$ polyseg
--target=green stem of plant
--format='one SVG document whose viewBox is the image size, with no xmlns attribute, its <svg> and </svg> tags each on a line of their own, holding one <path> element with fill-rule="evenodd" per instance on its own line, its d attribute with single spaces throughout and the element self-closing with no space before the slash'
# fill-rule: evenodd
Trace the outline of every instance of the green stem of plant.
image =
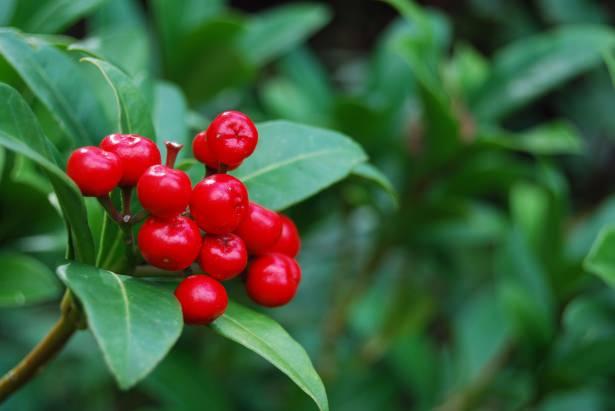
<svg viewBox="0 0 615 411">
<path fill-rule="evenodd" d="M 0 404 L 34 377 L 42 368 L 46 364 L 62 349 L 77 329 L 81 328 L 83 323 L 81 310 L 74 301 L 69 290 L 67 290 L 62 301 L 62 315 L 49 332 L 17 365 L 6 373 L 0 380 Z"/>
<path fill-rule="evenodd" d="M 133 271 L 136 264 L 136 253 L 134 245 L 133 221 L 133 217 L 131 214 L 131 206 L 133 187 L 121 187 L 122 199 L 122 214 L 120 223 L 119 223 L 124 235 L 124 240 L 127 250 L 127 258 L 129 270 Z"/>
</svg>

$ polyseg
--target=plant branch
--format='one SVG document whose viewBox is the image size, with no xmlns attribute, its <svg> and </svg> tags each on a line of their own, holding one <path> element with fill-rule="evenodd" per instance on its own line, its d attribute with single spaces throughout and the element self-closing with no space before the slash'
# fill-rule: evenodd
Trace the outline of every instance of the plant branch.
<svg viewBox="0 0 615 411">
<path fill-rule="evenodd" d="M 4 401 L 36 375 L 65 345 L 77 329 L 81 328 L 82 316 L 81 311 L 72 298 L 71 292 L 67 290 L 62 302 L 62 315 L 49 332 L 15 367 L 7 372 L 0 380 L 0 404 Z"/>
<path fill-rule="evenodd" d="M 110 196 L 106 195 L 107 196 L 103 196 L 97 197 L 98 201 L 113 220 L 120 224 L 122 223 L 122 216 L 113 203 Z"/>
</svg>

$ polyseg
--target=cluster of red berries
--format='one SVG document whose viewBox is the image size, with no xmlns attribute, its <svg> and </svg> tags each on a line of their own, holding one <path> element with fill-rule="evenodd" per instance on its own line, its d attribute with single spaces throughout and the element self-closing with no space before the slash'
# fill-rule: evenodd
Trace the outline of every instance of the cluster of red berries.
<svg viewBox="0 0 615 411">
<path fill-rule="evenodd" d="M 237 167 L 255 150 L 259 132 L 246 114 L 235 111 L 226 111 L 216 117 L 206 130 L 196 135 L 193 141 L 193 152 L 196 159 L 205 164 L 209 174 L 193 187 L 187 173 L 173 168 L 175 159 L 182 146 L 168 141 L 166 165 L 161 165 L 161 155 L 155 143 L 144 137 L 131 134 L 113 134 L 105 137 L 99 147 L 90 146 L 77 149 L 68 159 L 67 172 L 79 187 L 83 195 L 108 199 L 110 192 L 119 186 L 126 190 L 136 186 L 138 198 L 142 206 L 149 214 L 138 232 L 137 243 L 144 260 L 153 266 L 170 271 L 187 270 L 196 260 L 205 274 L 189 275 L 178 285 L 175 294 L 182 307 L 185 323 L 206 324 L 223 314 L 228 304 L 227 292 L 220 282 L 232 279 L 244 273 L 247 293 L 255 302 L 268 307 L 285 305 L 294 297 L 301 278 L 301 270 L 295 259 L 300 247 L 300 238 L 295 224 L 289 218 L 249 201 L 247 189 L 242 182 L 225 172 Z"/>
</svg>

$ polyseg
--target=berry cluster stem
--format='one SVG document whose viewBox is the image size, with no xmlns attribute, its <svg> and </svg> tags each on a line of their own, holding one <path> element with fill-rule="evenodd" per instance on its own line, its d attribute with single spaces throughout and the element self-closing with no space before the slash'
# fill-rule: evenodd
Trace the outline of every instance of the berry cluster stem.
<svg viewBox="0 0 615 411">
<path fill-rule="evenodd" d="M 174 167 L 178 154 L 183 147 L 183 144 L 166 140 L 165 145 L 167 151 L 166 156 L 166 161 L 165 165 L 169 168 L 174 168 Z"/>
<path fill-rule="evenodd" d="M 69 290 L 67 290 L 61 303 L 62 315 L 49 332 L 15 367 L 7 372 L 0 380 L 0 404 L 25 384 L 39 372 L 45 364 L 51 360 L 64 346 L 75 332 L 78 328 L 83 328 L 83 317 L 79 306 L 75 303 Z"/>
</svg>

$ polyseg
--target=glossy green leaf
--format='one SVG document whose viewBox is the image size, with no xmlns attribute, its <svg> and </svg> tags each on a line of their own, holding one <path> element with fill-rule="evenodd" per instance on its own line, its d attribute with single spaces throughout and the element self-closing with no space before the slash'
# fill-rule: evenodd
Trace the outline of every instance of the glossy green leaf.
<svg viewBox="0 0 615 411">
<path fill-rule="evenodd" d="M 279 369 L 284 373 L 307 394 L 313 399 L 321 411 L 328 411 L 328 402 L 324 385 L 315 370 L 306 352 L 280 325 L 270 318 L 230 301 L 226 313 L 210 325 L 217 333 L 244 346 L 260 355 Z"/>
<path fill-rule="evenodd" d="M 117 118 L 115 126 L 117 132 L 139 134 L 155 140 L 155 135 L 150 106 L 141 93 L 140 89 L 128 75 L 110 63 L 99 59 L 91 58 L 84 58 L 82 61 L 95 65 L 99 70 L 111 88 L 113 92 L 115 99 L 117 114 Z"/>
<path fill-rule="evenodd" d="M 155 86 L 154 119 L 154 123 L 156 134 L 161 141 L 168 140 L 175 141 L 184 144 L 185 148 L 180 153 L 180 159 L 186 151 L 190 150 L 191 140 L 188 133 L 187 114 L 188 109 L 186 100 L 181 90 L 176 86 L 168 82 L 160 81 Z"/>
<path fill-rule="evenodd" d="M 344 135 L 336 132 L 284 121 L 275 121 L 259 124 L 259 143 L 254 154 L 237 170 L 233 174 L 245 183 L 249 191 L 251 200 L 270 208 L 280 210 L 288 207 L 322 190 L 347 176 L 356 165 L 365 161 L 366 156 L 361 147 Z"/>
<path fill-rule="evenodd" d="M 5 0 L 0 3 L 0 25 L 4 26 L 8 25 L 14 13 L 17 4 L 17 0 Z"/>
<path fill-rule="evenodd" d="M 63 52 L 34 37 L 28 37 L 10 29 L 0 29 L 0 53 L 16 71 L 34 94 L 44 105 L 63 130 L 76 144 L 85 145 L 99 142 L 100 136 L 107 132 L 108 124 L 107 119 L 100 113 L 104 113 L 95 95 L 90 92 L 91 87 L 79 65 Z"/>
<path fill-rule="evenodd" d="M 81 18 L 89 14 L 105 3 L 106 0 L 19 0 L 18 6 L 12 23 L 25 31 L 35 33 L 54 33 L 59 32 Z"/>
<path fill-rule="evenodd" d="M 0 307 L 13 307 L 39 303 L 51 300 L 60 296 L 60 285 L 57 281 L 52 271 L 46 266 L 37 260 L 24 254 L 12 253 L 0 253 L 0 286 Z"/>
<path fill-rule="evenodd" d="M 105 212 L 103 219 L 96 261 L 96 266 L 105 269 L 112 271 L 119 271 L 127 268 L 127 256 L 128 250 L 125 243 L 123 232 L 115 222 Z"/>
<path fill-rule="evenodd" d="M 584 146 L 582 138 L 577 131 L 569 123 L 562 121 L 556 121 L 548 123 L 544 123 L 524 132 L 514 133 L 503 130 L 491 129 L 479 131 L 479 142 L 511 150 L 522 151 L 538 155 L 579 154 L 583 152 Z"/>
<path fill-rule="evenodd" d="M 359 164 L 352 169 L 352 174 L 372 182 L 379 186 L 382 190 L 383 189 L 391 198 L 397 207 L 399 202 L 397 193 L 394 187 L 387 177 L 377 168 L 371 164 L 365 162 Z"/>
<path fill-rule="evenodd" d="M 330 14 L 325 6 L 317 4 L 309 4 L 291 4 L 282 6 L 260 13 L 250 20 L 240 42 L 241 48 L 246 57 L 254 64 L 259 66 L 290 50 L 302 42 L 310 35 L 325 25 L 330 18 Z"/>
<path fill-rule="evenodd" d="M 83 306 L 87 316 L 88 326 L 93 333 L 103 354 L 105 361 L 122 389 L 130 388 L 150 373 L 153 369 L 165 356 L 180 336 L 183 326 L 183 321 L 180 305 L 172 293 L 167 288 L 135 278 L 121 275 L 87 265 L 76 263 L 71 263 L 59 267 L 57 272 L 62 281 L 73 291 Z"/>
<path fill-rule="evenodd" d="M 584 268 L 588 271 L 600 277 L 611 286 L 615 288 L 615 227 L 611 226 L 603 229 L 600 233 L 588 255 L 584 261 Z"/>
<path fill-rule="evenodd" d="M 0 144 L 9 150 L 23 155 L 36 163 L 42 168 L 49 179 L 56 193 L 64 216 L 70 227 L 70 236 L 75 252 L 75 256 L 79 261 L 93 263 L 95 258 L 94 247 L 94 242 L 88 225 L 86 209 L 79 189 L 58 166 L 54 159 L 50 142 L 45 137 L 34 115 L 22 97 L 12 88 L 0 82 L 0 101 L 4 101 L 0 108 Z"/>
<path fill-rule="evenodd" d="M 482 119 L 491 120 L 499 118 L 521 107 L 569 79 L 601 63 L 603 52 L 615 46 L 615 32 L 608 27 L 596 26 L 573 26 L 556 29 L 550 32 L 522 39 L 504 49 L 496 55 L 489 78 L 471 105 L 474 113 Z"/>
<path fill-rule="evenodd" d="M 145 77 L 150 69 L 150 65 L 151 55 L 148 34 L 142 27 L 128 27 L 122 26 L 113 28 L 106 30 L 102 30 L 95 35 L 70 45 L 68 50 L 77 50 L 85 52 L 94 57 L 106 60 L 120 68 L 134 78 L 141 77 Z"/>
</svg>

